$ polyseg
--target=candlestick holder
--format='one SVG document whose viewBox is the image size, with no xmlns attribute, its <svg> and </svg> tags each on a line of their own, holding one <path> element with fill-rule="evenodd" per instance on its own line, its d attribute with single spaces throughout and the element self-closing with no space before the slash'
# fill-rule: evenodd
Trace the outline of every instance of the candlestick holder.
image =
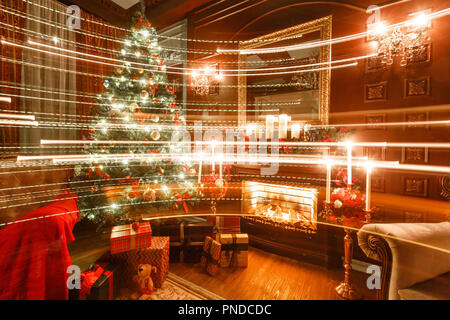
<svg viewBox="0 0 450 320">
<path fill-rule="evenodd" d="M 345 252 L 344 261 L 344 266 L 345 270 L 344 277 L 344 282 L 340 283 L 338 287 L 336 287 L 336 293 L 342 298 L 348 300 L 358 300 L 363 299 L 361 295 L 357 290 L 353 288 L 351 281 L 351 273 L 352 269 L 351 265 L 353 252 L 353 240 L 351 236 L 351 229 L 344 229 L 346 233 L 344 239 L 344 254 Z"/>
<path fill-rule="evenodd" d="M 370 210 L 364 210 L 365 214 L 365 223 L 372 223 L 372 216 L 374 212 L 374 210 L 372 209 Z"/>
<path fill-rule="evenodd" d="M 332 203 L 330 202 L 324 201 L 323 204 L 323 208 L 321 212 L 320 211 L 320 216 L 324 218 L 326 222 L 328 220 L 328 216 L 329 218 L 333 213 L 332 207 Z"/>
</svg>

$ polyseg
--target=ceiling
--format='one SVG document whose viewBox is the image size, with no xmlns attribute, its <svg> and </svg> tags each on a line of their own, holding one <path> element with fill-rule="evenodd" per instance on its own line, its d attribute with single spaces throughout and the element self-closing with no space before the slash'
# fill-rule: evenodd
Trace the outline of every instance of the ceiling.
<svg viewBox="0 0 450 320">
<path fill-rule="evenodd" d="M 140 2 L 138 1 L 140 0 L 112 0 L 113 2 L 117 4 L 123 8 L 127 10 L 128 9 L 134 5 Z"/>
</svg>

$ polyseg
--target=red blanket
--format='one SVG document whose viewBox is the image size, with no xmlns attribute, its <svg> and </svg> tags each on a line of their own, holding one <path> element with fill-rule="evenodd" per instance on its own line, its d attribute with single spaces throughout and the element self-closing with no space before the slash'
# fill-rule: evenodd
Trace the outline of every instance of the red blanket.
<svg viewBox="0 0 450 320">
<path fill-rule="evenodd" d="M 68 278 L 67 267 L 71 265 L 71 259 L 66 245 L 74 240 L 72 232 L 74 226 L 81 216 L 78 210 L 78 199 L 76 194 L 68 191 L 58 196 L 55 200 L 45 207 L 29 212 L 0 231 L 0 299 L 68 299 L 68 291 L 66 283 Z"/>
</svg>

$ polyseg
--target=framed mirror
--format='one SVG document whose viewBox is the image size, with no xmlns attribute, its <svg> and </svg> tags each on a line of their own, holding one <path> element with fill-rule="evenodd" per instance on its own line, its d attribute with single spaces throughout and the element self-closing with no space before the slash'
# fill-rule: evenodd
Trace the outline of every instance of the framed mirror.
<svg viewBox="0 0 450 320">
<path fill-rule="evenodd" d="M 238 103 L 239 107 L 239 125 L 245 125 L 250 122 L 264 122 L 267 115 L 287 114 L 293 123 L 328 124 L 330 82 L 331 44 L 326 42 L 331 39 L 331 27 L 332 19 L 331 15 L 256 38 L 241 42 L 240 45 L 241 53 L 239 57 Z M 279 52 L 265 52 L 259 49 L 291 46 L 296 46 L 300 45 L 302 49 L 282 50 L 275 50 Z M 323 40 L 325 45 L 308 47 L 308 43 L 316 43 Z"/>
</svg>

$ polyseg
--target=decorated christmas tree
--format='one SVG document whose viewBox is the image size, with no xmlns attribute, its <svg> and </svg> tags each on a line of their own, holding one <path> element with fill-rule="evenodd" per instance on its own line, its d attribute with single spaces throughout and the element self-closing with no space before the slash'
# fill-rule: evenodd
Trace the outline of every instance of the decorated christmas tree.
<svg viewBox="0 0 450 320">
<path fill-rule="evenodd" d="M 137 216 L 135 212 L 148 214 L 163 209 L 179 209 L 188 212 L 188 206 L 193 205 L 196 186 L 195 171 L 190 162 L 183 158 L 184 144 L 171 143 L 173 135 L 180 132 L 185 124 L 184 112 L 177 105 L 173 87 L 168 82 L 165 63 L 161 58 L 161 51 L 155 30 L 142 13 L 138 11 L 132 19 L 131 31 L 124 39 L 119 57 L 120 61 L 112 75 L 104 79 L 105 91 L 97 98 L 97 103 L 91 110 L 92 119 L 88 139 L 92 141 L 84 145 L 84 152 L 91 155 L 88 161 L 76 166 L 73 179 L 71 180 L 72 188 L 77 191 L 79 198 L 79 207 L 83 217 L 99 225 L 110 224 L 122 224 L 128 222 Z"/>
</svg>

